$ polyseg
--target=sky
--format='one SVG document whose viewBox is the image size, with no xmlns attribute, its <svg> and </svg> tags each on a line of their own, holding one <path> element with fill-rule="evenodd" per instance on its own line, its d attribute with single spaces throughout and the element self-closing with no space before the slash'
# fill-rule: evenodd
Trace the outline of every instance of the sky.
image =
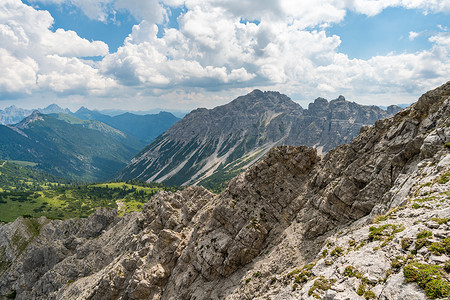
<svg viewBox="0 0 450 300">
<path fill-rule="evenodd" d="M 370 105 L 385 105 L 414 102 L 421 94 L 450 80 L 450 0 L 225 0 L 0 0 L 0 109 L 10 105 L 26 108 L 44 107 L 52 103 L 75 110 L 82 106 L 94 109 L 146 110 L 156 108 L 187 111 L 199 107 L 211 108 L 228 102 L 255 89 L 279 91 L 305 107 L 318 96 L 331 100 L 343 94 L 347 100 Z"/>
</svg>

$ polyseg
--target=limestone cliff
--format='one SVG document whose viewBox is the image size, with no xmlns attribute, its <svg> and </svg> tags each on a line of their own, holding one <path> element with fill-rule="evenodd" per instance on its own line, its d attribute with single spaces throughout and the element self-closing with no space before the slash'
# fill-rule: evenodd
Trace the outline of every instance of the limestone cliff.
<svg viewBox="0 0 450 300">
<path fill-rule="evenodd" d="M 444 297 L 450 293 L 448 272 L 450 203 L 449 199 L 450 173 L 450 82 L 423 95 L 418 102 L 391 117 L 361 129 L 361 133 L 349 144 L 342 145 L 328 152 L 322 160 L 311 147 L 278 146 L 270 150 L 263 159 L 232 180 L 220 195 L 215 195 L 200 187 L 188 187 L 177 193 L 162 192 L 149 199 L 142 212 L 129 214 L 119 219 L 112 210 L 101 210 L 87 219 L 59 221 L 19 218 L 14 222 L 0 226 L 0 295 L 26 299 L 311 299 L 318 298 L 328 299 L 388 299 Z"/>
</svg>

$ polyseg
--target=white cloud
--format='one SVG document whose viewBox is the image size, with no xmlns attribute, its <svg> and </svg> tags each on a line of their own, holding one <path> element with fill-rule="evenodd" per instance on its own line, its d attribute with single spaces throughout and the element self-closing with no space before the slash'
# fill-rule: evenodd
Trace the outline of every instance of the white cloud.
<svg viewBox="0 0 450 300">
<path fill-rule="evenodd" d="M 81 93 L 88 91 L 97 91 L 100 87 L 112 86 L 113 80 L 104 77 L 89 63 L 83 61 L 78 57 L 103 56 L 108 53 L 108 47 L 104 42 L 98 41 L 91 42 L 78 36 L 74 31 L 66 31 L 62 29 L 51 31 L 53 19 L 47 11 L 37 10 L 24 4 L 18 0 L 3 0 L 0 4 L 0 36 L 1 66 L 0 87 L 4 94 L 17 95 L 47 90 L 58 92 L 67 92 L 71 91 Z M 98 84 L 99 88 L 92 88 L 93 83 Z"/>
<path fill-rule="evenodd" d="M 108 53 L 108 46 L 104 42 L 98 41 L 89 42 L 88 40 L 79 37 L 76 32 L 72 31 L 66 31 L 62 29 L 58 29 L 54 32 L 47 31 L 42 40 L 41 45 L 44 49 L 46 53 L 52 53 L 57 54 L 62 56 L 77 57 L 104 56 Z"/>
<path fill-rule="evenodd" d="M 393 95 L 407 97 L 437 85 L 450 78 L 450 39 L 447 33 L 436 34 L 428 39 L 434 46 L 426 51 L 374 57 L 368 60 L 352 59 L 339 51 L 340 37 L 327 35 L 323 28 L 343 20 L 348 9 L 373 17 L 385 8 L 399 6 L 411 9 L 420 9 L 424 12 L 450 11 L 448 0 L 320 0 L 314 1 L 294 0 L 184 0 L 143 1 L 137 0 L 32 0 L 38 3 L 67 4 L 77 6 L 91 18 L 107 23 L 115 11 L 127 11 L 139 20 L 116 53 L 108 53 L 108 46 L 100 41 L 89 41 L 78 36 L 76 32 L 60 29 L 50 30 L 54 20 L 48 12 L 36 10 L 16 0 L 4 0 L 0 6 L 0 68 L 14 74 L 8 79 L 1 73 L 0 88 L 10 94 L 18 92 L 51 91 L 62 94 L 110 95 L 143 98 L 153 95 L 170 95 L 174 100 L 182 89 L 186 99 L 215 99 L 211 91 L 230 96 L 253 87 L 274 90 L 312 100 L 318 96 L 335 97 L 334 93 L 344 94 L 350 99 L 358 97 L 379 103 L 384 96 Z M 167 6 L 186 5 L 187 11 L 178 17 L 179 29 L 165 27 L 169 13 Z M 84 60 L 88 56 L 105 56 L 97 63 Z M 409 40 L 414 40 L 421 33 L 410 31 Z M 164 33 L 159 36 L 157 24 L 162 25 Z M 199 98 L 200 92 L 208 95 Z M 224 100 L 221 95 L 216 101 Z"/>
<path fill-rule="evenodd" d="M 82 93 L 98 95 L 104 94 L 109 89 L 116 87 L 116 82 L 112 79 L 104 77 L 98 74 L 98 70 L 93 68 L 79 59 L 74 57 L 69 58 L 56 55 L 47 55 L 43 60 L 40 74 L 38 74 L 37 83 L 39 88 L 43 90 L 49 90 L 61 93 L 71 94 L 73 93 L 78 94 Z"/>
<path fill-rule="evenodd" d="M 450 49 L 450 32 L 444 32 L 439 34 L 438 34 L 431 37 L 429 39 L 430 42 L 435 43 L 440 46 L 445 47 L 448 49 Z"/>
<path fill-rule="evenodd" d="M 0 48 L 0 95 L 5 94 L 25 93 L 30 94 L 36 87 L 36 75 L 38 68 L 36 61 L 29 57 L 25 57 L 20 60 L 15 57 L 5 49 Z"/>
<path fill-rule="evenodd" d="M 167 18 L 167 11 L 165 5 L 175 6 L 182 5 L 184 1 L 176 0 L 168 0 L 164 1 L 152 0 L 30 0 L 31 3 L 35 3 L 56 4 L 60 5 L 65 4 L 77 7 L 83 11 L 86 16 L 92 19 L 107 23 L 113 19 L 114 15 L 117 11 L 127 11 L 138 20 L 146 20 L 157 24 L 164 22 Z"/>
<path fill-rule="evenodd" d="M 344 0 L 345 6 L 356 11 L 357 12 L 365 14 L 369 16 L 373 16 L 380 13 L 384 9 L 390 7 L 403 7 L 407 9 L 421 9 L 424 13 L 437 12 L 450 12 L 450 2 L 447 0 Z"/>
<path fill-rule="evenodd" d="M 409 34 L 409 40 L 413 41 L 413 40 L 419 36 L 419 33 L 418 32 L 410 31 Z"/>
</svg>

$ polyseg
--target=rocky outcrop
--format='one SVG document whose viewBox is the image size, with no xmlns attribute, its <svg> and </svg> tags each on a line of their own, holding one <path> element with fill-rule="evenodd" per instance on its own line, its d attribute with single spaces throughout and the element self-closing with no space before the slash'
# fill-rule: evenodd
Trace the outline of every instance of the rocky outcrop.
<svg viewBox="0 0 450 300">
<path fill-rule="evenodd" d="M 179 185 L 199 184 L 208 188 L 213 188 L 222 185 L 240 172 L 257 161 L 275 145 L 307 145 L 316 147 L 321 152 L 325 152 L 340 144 L 349 142 L 358 134 L 361 126 L 371 124 L 400 110 L 398 106 L 390 106 L 388 112 L 374 106 L 365 106 L 344 100 L 343 96 L 329 102 L 321 98 L 316 99 L 306 111 L 285 95 L 275 92 L 264 92 L 256 90 L 247 95 L 239 97 L 228 104 L 210 110 L 202 108 L 193 111 L 173 126 L 137 155 L 123 171 L 121 175 L 121 179 L 136 179 L 162 182 Z"/>
<path fill-rule="evenodd" d="M 361 129 L 361 134 L 349 144 L 330 150 L 322 159 L 312 147 L 279 146 L 271 149 L 263 159 L 232 180 L 220 195 L 215 195 L 200 187 L 188 187 L 177 193 L 162 192 L 149 199 L 142 212 L 129 214 L 119 219 L 112 210 L 99 211 L 88 219 L 57 221 L 26 219 L 21 218 L 0 228 L 0 292 L 4 296 L 15 293 L 17 299 L 311 299 L 319 297 L 326 299 L 388 299 L 438 297 L 444 297 L 448 291 L 448 221 L 450 217 L 449 189 L 450 183 L 450 158 L 448 144 L 450 140 L 450 82 L 420 97 L 417 103 L 391 117 Z"/>
</svg>

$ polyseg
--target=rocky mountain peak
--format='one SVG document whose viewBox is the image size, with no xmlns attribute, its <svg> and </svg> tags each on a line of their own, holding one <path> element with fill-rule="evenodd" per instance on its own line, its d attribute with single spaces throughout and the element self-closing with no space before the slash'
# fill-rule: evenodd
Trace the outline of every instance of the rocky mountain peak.
<svg viewBox="0 0 450 300">
<path fill-rule="evenodd" d="M 50 104 L 50 105 L 43 109 L 40 109 L 40 113 L 41 112 L 45 114 L 58 113 L 64 113 L 69 114 L 71 113 L 69 109 L 66 108 L 66 109 L 61 108 L 59 105 L 55 104 Z"/>
<path fill-rule="evenodd" d="M 24 119 L 19 123 L 14 126 L 15 127 L 19 129 L 26 129 L 30 127 L 33 123 L 40 120 L 43 121 L 44 119 L 44 115 L 37 110 L 34 110 L 29 116 Z"/>
<path fill-rule="evenodd" d="M 248 94 L 248 95 L 256 97 L 260 97 L 264 94 L 261 90 L 257 89 L 254 90 Z"/>
<path fill-rule="evenodd" d="M 392 105 L 388 106 L 386 110 L 388 114 L 394 114 L 403 109 L 401 108 L 403 107 L 401 107 L 397 105 Z"/>
<path fill-rule="evenodd" d="M 4 110 L 7 111 L 11 112 L 13 111 L 17 111 L 18 107 L 14 105 L 12 105 L 10 106 L 5 108 Z"/>
<path fill-rule="evenodd" d="M 88 112 L 89 112 L 91 111 L 87 108 L 83 106 L 82 106 L 74 113 L 76 114 Z"/>
<path fill-rule="evenodd" d="M 259 90 L 255 90 L 250 93 L 246 95 L 237 98 L 228 104 L 227 104 L 219 108 L 236 109 L 245 109 L 257 112 L 260 111 L 271 110 L 280 111 L 284 109 L 289 108 L 301 111 L 302 110 L 301 106 L 290 99 L 289 97 L 278 92 L 271 91 L 267 91 L 263 92 Z"/>
</svg>

